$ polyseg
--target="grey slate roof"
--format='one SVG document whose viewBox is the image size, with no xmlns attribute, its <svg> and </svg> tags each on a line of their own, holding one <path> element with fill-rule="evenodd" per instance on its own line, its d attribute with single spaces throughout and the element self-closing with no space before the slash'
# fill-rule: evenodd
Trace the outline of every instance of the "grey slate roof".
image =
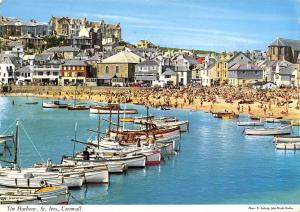
<svg viewBox="0 0 300 212">
<path fill-rule="evenodd" d="M 62 65 L 67 66 L 88 66 L 88 65 L 85 61 L 81 60 L 66 60 L 66 62 Z"/>
<path fill-rule="evenodd" d="M 53 47 L 46 50 L 48 52 L 79 52 L 80 50 L 80 49 L 70 46 L 62 46 L 58 47 Z"/>
<path fill-rule="evenodd" d="M 44 53 L 40 54 L 36 54 L 35 57 L 35 61 L 43 61 L 50 60 L 53 54 L 51 53 Z"/>
<path fill-rule="evenodd" d="M 146 60 L 136 65 L 137 66 L 159 66 L 159 63 L 154 60 Z"/>
<path fill-rule="evenodd" d="M 24 67 L 17 69 L 16 72 L 33 72 L 33 70 L 28 66 L 24 66 Z"/>
<path fill-rule="evenodd" d="M 259 67 L 253 64 L 240 64 L 238 63 L 229 68 L 229 71 L 238 70 L 261 70 Z"/>
<path fill-rule="evenodd" d="M 272 43 L 268 46 L 289 46 L 295 50 L 298 51 L 300 51 L 300 40 L 295 40 L 282 38 L 278 38 L 272 41 Z"/>
<path fill-rule="evenodd" d="M 12 55 L 6 54 L 0 54 L 0 63 L 6 63 L 15 65 L 15 67 L 16 69 L 20 67 L 21 67 L 22 63 L 21 62 L 21 58 L 16 57 Z"/>
<path fill-rule="evenodd" d="M 12 41 L 7 44 L 9 47 L 19 47 L 23 46 L 20 42 L 14 41 Z"/>
<path fill-rule="evenodd" d="M 173 70 L 167 67 L 163 73 L 161 74 L 165 76 L 166 75 L 176 76 L 176 72 Z"/>
</svg>

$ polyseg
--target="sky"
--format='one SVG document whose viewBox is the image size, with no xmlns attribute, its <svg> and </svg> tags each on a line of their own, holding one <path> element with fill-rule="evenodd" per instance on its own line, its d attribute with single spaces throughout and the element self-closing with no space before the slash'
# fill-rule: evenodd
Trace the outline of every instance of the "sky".
<svg viewBox="0 0 300 212">
<path fill-rule="evenodd" d="M 299 28 L 300 24 L 299 11 L 300 0 L 0 0 L 0 15 L 12 17 L 17 17 L 22 20 L 27 21 L 33 18 L 42 22 L 48 22 L 52 16 L 85 17 L 93 21 L 104 20 L 108 23 L 116 23 L 120 22 L 122 27 L 122 36 L 124 40 L 135 44 L 139 39 L 149 39 L 155 44 L 160 46 L 218 51 L 247 50 L 265 50 L 269 44 L 277 37 L 281 37 L 293 39 L 300 39 Z"/>
</svg>

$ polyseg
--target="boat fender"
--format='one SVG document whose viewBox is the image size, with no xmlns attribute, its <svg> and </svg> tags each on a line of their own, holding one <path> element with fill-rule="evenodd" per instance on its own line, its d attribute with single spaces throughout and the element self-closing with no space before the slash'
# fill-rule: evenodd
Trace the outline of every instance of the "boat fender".
<svg viewBox="0 0 300 212">
<path fill-rule="evenodd" d="M 47 182 L 45 180 L 41 180 L 39 184 L 40 184 L 41 187 L 43 187 L 47 186 Z"/>
</svg>

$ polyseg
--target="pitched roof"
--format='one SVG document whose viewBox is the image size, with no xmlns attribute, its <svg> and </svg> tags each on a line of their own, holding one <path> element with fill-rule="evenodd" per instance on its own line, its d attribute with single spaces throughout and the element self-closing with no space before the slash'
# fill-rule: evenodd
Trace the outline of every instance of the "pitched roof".
<svg viewBox="0 0 300 212">
<path fill-rule="evenodd" d="M 229 71 L 234 70 L 260 70 L 262 69 L 257 66 L 253 64 L 242 64 L 238 63 L 229 68 Z"/>
<path fill-rule="evenodd" d="M 20 42 L 14 41 L 12 41 L 7 44 L 9 47 L 19 47 L 23 46 Z"/>
<path fill-rule="evenodd" d="M 137 66 L 157 66 L 160 64 L 154 60 L 146 60 L 136 65 Z"/>
<path fill-rule="evenodd" d="M 244 54 L 244 57 L 248 58 L 251 62 L 251 60 L 247 55 L 242 52 L 239 52 L 236 54 L 228 60 L 228 62 L 232 61 L 234 59 L 238 56 L 242 54 L 243 56 Z"/>
<path fill-rule="evenodd" d="M 139 63 L 144 60 L 143 58 L 131 52 L 123 51 L 114 55 L 103 60 L 102 63 L 137 63 L 135 64 Z"/>
<path fill-rule="evenodd" d="M 166 76 L 164 75 L 168 75 L 175 76 L 176 74 L 176 72 L 171 69 L 170 69 L 168 66 L 162 74 L 162 75 Z"/>
<path fill-rule="evenodd" d="M 24 66 L 24 67 L 17 69 L 16 72 L 33 72 L 33 70 L 29 67 L 31 66 Z"/>
<path fill-rule="evenodd" d="M 88 64 L 83 60 L 76 60 L 72 59 L 74 60 L 66 60 L 66 62 L 62 65 L 67 66 L 88 66 Z"/>
<path fill-rule="evenodd" d="M 70 46 L 61 46 L 59 47 L 53 47 L 46 50 L 46 51 L 51 52 L 77 52 L 81 51 L 77 48 Z"/>
<path fill-rule="evenodd" d="M 300 40 L 295 40 L 282 38 L 278 38 L 274 40 L 273 40 L 269 46 L 289 46 L 294 49 L 298 51 L 300 51 Z"/>
</svg>

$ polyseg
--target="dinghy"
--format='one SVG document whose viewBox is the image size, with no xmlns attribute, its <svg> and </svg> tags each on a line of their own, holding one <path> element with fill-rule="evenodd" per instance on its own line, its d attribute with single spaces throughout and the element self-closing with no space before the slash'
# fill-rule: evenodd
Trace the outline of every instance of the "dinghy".
<svg viewBox="0 0 300 212">
<path fill-rule="evenodd" d="M 249 128 L 245 129 L 245 134 L 248 135 L 260 135 L 265 136 L 274 135 L 278 135 L 291 134 L 292 128 L 291 130 L 291 126 L 287 125 L 288 126 L 284 126 L 276 128 Z"/>
<path fill-rule="evenodd" d="M 264 126 L 264 122 L 259 122 L 261 121 L 257 122 L 259 121 L 245 121 L 243 122 L 241 121 L 236 123 L 238 124 L 236 125 L 241 126 Z"/>
<path fill-rule="evenodd" d="M 276 143 L 276 149 L 283 150 L 299 150 L 300 148 L 300 142 L 292 142 L 290 143 Z"/>
<path fill-rule="evenodd" d="M 300 136 L 275 136 L 274 138 L 274 142 L 277 143 L 291 143 L 300 142 Z"/>
</svg>

